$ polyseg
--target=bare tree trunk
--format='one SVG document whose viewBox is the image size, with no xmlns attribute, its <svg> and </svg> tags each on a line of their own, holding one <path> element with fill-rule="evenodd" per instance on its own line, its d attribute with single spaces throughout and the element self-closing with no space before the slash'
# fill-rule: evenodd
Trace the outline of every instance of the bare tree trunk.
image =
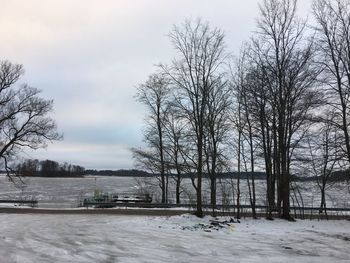
<svg viewBox="0 0 350 263">
<path fill-rule="evenodd" d="M 179 173 L 177 173 L 176 188 L 176 204 L 180 204 L 181 203 L 180 198 L 180 194 L 181 178 L 181 174 Z"/>
<path fill-rule="evenodd" d="M 254 162 L 253 145 L 252 138 L 250 138 L 251 142 L 250 148 L 251 158 L 251 171 L 252 189 L 252 201 L 251 199 L 252 213 L 254 219 L 256 219 L 257 218 L 256 213 L 256 199 L 255 182 L 255 175 Z"/>
<path fill-rule="evenodd" d="M 243 88 L 242 92 L 244 107 L 245 119 L 246 123 L 246 127 L 250 154 L 250 176 L 249 176 L 247 176 L 247 180 L 249 192 L 249 196 L 250 202 L 252 209 L 252 215 L 255 220 L 256 218 L 256 210 L 255 206 L 256 202 L 255 187 L 254 175 L 255 177 L 254 160 L 254 150 L 253 131 L 252 122 L 251 118 L 252 118 L 250 111 L 250 107 L 248 106 L 247 95 L 247 90 Z M 251 178 L 251 181 L 252 185 L 251 187 L 249 177 Z M 245 165 L 245 167 L 247 166 L 246 161 L 244 161 Z M 248 172 L 248 170 L 246 167 L 246 172 Z"/>
<path fill-rule="evenodd" d="M 161 168 L 160 169 L 161 183 L 162 197 L 161 202 L 163 203 L 167 203 L 167 180 L 165 177 L 165 164 L 164 159 L 163 140 L 163 135 L 161 119 L 160 104 L 157 108 L 157 127 L 159 139 L 159 146 L 160 160 L 160 164 Z"/>
<path fill-rule="evenodd" d="M 210 179 L 211 196 L 212 213 L 213 216 L 216 216 L 215 210 L 216 208 L 216 190 L 217 188 L 216 183 L 216 179 L 217 178 L 213 177 L 211 178 Z"/>
<path fill-rule="evenodd" d="M 256 202 L 255 183 L 254 179 L 255 175 L 255 171 L 254 166 L 255 168 L 254 161 L 254 146 L 252 130 L 250 121 L 248 117 L 247 116 L 248 132 L 249 143 L 250 157 L 250 174 L 252 186 L 252 189 L 251 189 L 249 181 L 249 175 L 247 178 L 248 182 L 249 190 L 250 201 L 252 209 L 252 215 L 255 220 L 256 218 L 256 207 L 255 209 Z"/>
<path fill-rule="evenodd" d="M 238 141 L 237 158 L 237 167 L 238 171 L 237 178 L 237 199 L 236 197 L 237 212 L 236 216 L 239 220 L 240 218 L 240 196 L 241 194 L 240 189 L 240 185 L 241 167 L 241 132 L 239 129 L 238 136 Z M 240 111 L 239 109 L 239 113 L 240 115 Z"/>
<path fill-rule="evenodd" d="M 197 176 L 197 186 L 196 190 L 197 200 L 197 204 L 196 215 L 199 217 L 203 217 L 202 202 L 202 179 L 203 159 L 203 152 L 202 154 L 203 149 L 202 142 L 203 142 L 202 135 L 200 135 L 198 142 L 198 157 Z"/>
<path fill-rule="evenodd" d="M 325 185 L 323 182 L 321 189 L 321 199 L 320 208 L 319 212 L 321 213 L 326 212 L 325 207 L 326 209 L 325 193 Z"/>
</svg>

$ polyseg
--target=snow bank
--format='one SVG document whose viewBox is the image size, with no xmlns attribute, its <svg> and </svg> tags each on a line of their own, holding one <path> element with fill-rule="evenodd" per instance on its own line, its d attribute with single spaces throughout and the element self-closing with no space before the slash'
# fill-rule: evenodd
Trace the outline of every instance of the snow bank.
<svg viewBox="0 0 350 263">
<path fill-rule="evenodd" d="M 350 221 L 298 221 L 293 223 L 280 220 L 268 221 L 263 219 L 257 220 L 243 220 L 239 223 L 234 223 L 220 229 L 207 232 L 200 228 L 192 228 L 198 224 L 208 225 L 215 218 L 207 217 L 200 219 L 190 215 L 186 215 L 170 217 L 153 217 L 86 215 L 0 214 L 0 219 L 2 223 L 0 227 L 0 262 L 263 262 L 350 262 L 348 251 L 350 242 Z M 223 221 L 229 218 L 219 218 Z"/>
</svg>

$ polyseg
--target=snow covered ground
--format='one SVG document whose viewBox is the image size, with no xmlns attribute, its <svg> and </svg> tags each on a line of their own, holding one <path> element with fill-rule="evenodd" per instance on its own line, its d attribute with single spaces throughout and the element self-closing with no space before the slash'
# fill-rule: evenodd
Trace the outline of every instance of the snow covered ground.
<svg viewBox="0 0 350 263">
<path fill-rule="evenodd" d="M 250 219 L 228 225 L 217 231 L 206 232 L 199 226 L 208 225 L 213 218 L 207 217 L 200 219 L 190 215 L 186 215 L 170 217 L 116 216 L 96 215 L 53 215 L 31 214 L 0 214 L 0 262 L 131 262 L 304 262 L 350 262 L 350 221 L 306 221 L 288 222 L 280 220 L 268 221 L 263 219 L 257 220 Z"/>
</svg>

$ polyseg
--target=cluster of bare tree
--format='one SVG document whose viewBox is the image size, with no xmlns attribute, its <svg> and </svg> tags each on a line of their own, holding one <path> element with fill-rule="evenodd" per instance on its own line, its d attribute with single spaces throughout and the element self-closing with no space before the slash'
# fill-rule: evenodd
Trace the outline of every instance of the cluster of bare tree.
<svg viewBox="0 0 350 263">
<path fill-rule="evenodd" d="M 209 25 L 202 23 L 199 19 L 196 23 L 186 22 L 182 28 L 174 27 L 170 35 L 173 44 L 178 52 L 178 56 L 171 65 L 161 65 L 159 72 L 151 76 L 147 82 L 139 87 L 137 98 L 149 108 L 148 129 L 145 133 L 145 140 L 149 146 L 149 150 L 134 150 L 134 154 L 140 164 L 145 168 L 160 175 L 160 184 L 162 191 L 162 202 L 167 202 L 168 173 L 176 174 L 176 200 L 180 203 L 180 186 L 182 173 L 191 173 L 195 175 L 192 182 L 197 194 L 197 214 L 202 216 L 202 178 L 205 170 L 212 179 L 212 204 L 216 204 L 216 184 L 215 175 L 217 171 L 223 168 L 223 142 L 229 126 L 228 122 L 230 103 L 230 90 L 225 75 L 224 64 L 226 57 L 223 32 L 218 29 L 211 30 Z"/>
<path fill-rule="evenodd" d="M 235 60 L 227 54 L 223 31 L 217 28 L 212 29 L 208 24 L 201 21 L 187 21 L 180 27 L 175 26 L 169 35 L 177 54 L 170 65 L 160 65 L 158 72 L 150 76 L 147 82 L 139 86 L 137 98 L 148 107 L 147 126 L 145 133 L 146 150 L 134 149 L 134 156 L 140 166 L 158 175 L 162 192 L 162 202 L 167 202 L 168 176 L 175 176 L 177 201 L 180 202 L 180 186 L 182 173 L 193 174 L 192 182 L 197 194 L 197 215 L 202 217 L 202 180 L 204 172 L 210 177 L 211 205 L 216 206 L 217 173 L 233 169 L 251 174 L 247 181 L 250 200 L 254 217 L 256 200 L 254 175 L 256 168 L 266 172 L 268 218 L 275 210 L 282 218 L 290 219 L 290 188 L 292 175 L 316 176 L 322 195 L 321 209 L 325 209 L 325 186 L 333 171 L 347 169 L 350 161 L 349 117 L 350 83 L 350 2 L 341 0 L 314 0 L 313 11 L 316 23 L 310 26 L 296 15 L 297 0 L 262 0 L 255 34 L 244 46 L 239 57 Z M 239 176 L 237 186 L 237 206 L 240 199 Z"/>
<path fill-rule="evenodd" d="M 0 153 L 1 167 L 5 169 L 10 179 L 14 177 L 9 176 L 14 172 L 9 163 L 22 149 L 27 148 L 36 149 L 44 146 L 47 141 L 60 139 L 61 137 L 56 131 L 56 125 L 52 118 L 49 117 L 49 114 L 52 109 L 52 101 L 40 98 L 40 90 L 29 86 L 26 84 L 18 84 L 20 77 L 25 73 L 22 65 L 12 63 L 8 61 L 0 61 Z"/>
</svg>

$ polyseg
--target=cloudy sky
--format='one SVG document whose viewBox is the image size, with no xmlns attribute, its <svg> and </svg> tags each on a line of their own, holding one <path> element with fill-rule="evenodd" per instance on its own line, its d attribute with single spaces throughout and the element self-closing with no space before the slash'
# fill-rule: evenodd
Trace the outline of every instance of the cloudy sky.
<svg viewBox="0 0 350 263">
<path fill-rule="evenodd" d="M 59 131 L 64 134 L 64 140 L 49 145 L 46 149 L 26 152 L 23 157 L 29 158 L 50 159 L 82 165 L 87 168 L 112 169 L 133 168 L 130 147 L 141 147 L 144 110 L 134 99 L 137 85 L 145 81 L 150 73 L 155 71 L 155 65 L 161 62 L 166 63 L 170 61 L 174 53 L 167 35 L 174 24 L 179 25 L 187 18 L 202 18 L 213 26 L 222 28 L 226 33 L 226 43 L 229 51 L 237 54 L 243 41 L 248 40 L 255 27 L 255 19 L 258 13 L 258 0 L 220 0 L 216 1 L 202 0 L 103 0 L 20 0 L 0 0 L 0 58 L 24 65 L 26 72 L 21 81 L 29 84 L 42 90 L 42 96 L 54 100 L 54 109 L 53 116 L 57 122 Z M 305 15 L 310 8 L 311 0 L 299 0 L 299 13 Z"/>
</svg>

